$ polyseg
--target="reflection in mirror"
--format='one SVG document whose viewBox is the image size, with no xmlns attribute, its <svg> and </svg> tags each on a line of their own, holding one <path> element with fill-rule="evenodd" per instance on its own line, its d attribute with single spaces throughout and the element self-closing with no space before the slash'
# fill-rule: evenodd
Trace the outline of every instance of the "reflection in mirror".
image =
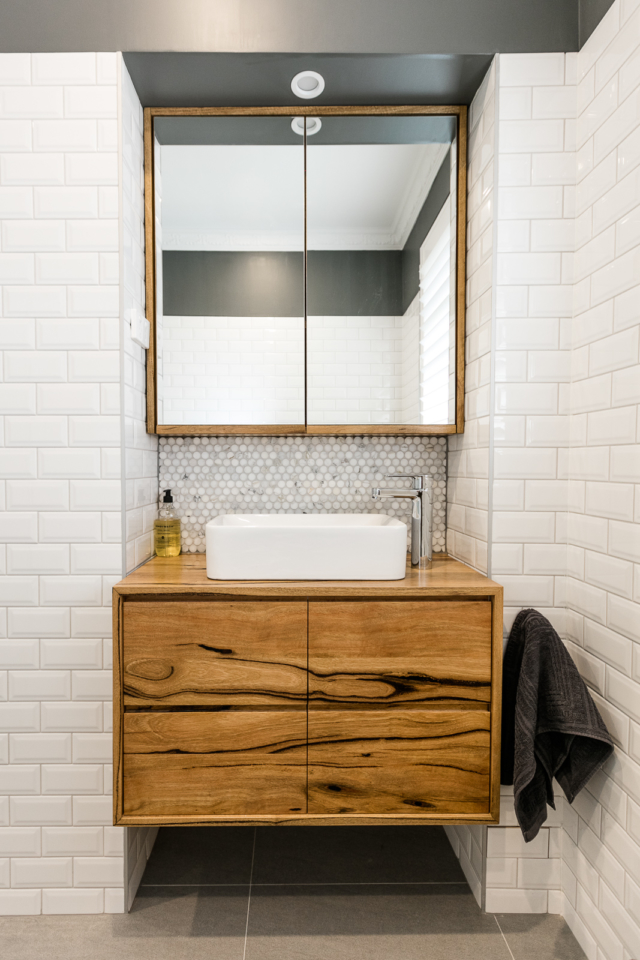
<svg viewBox="0 0 640 960">
<path fill-rule="evenodd" d="M 455 423 L 456 229 L 456 118 L 441 116 L 326 116 L 313 137 L 308 130 L 307 165 L 307 254 L 308 424 L 446 425 Z"/>
<path fill-rule="evenodd" d="M 158 424 L 275 425 L 304 424 L 304 180 L 303 139 L 291 129 L 292 117 L 253 116 L 245 117 L 158 117 L 154 123 L 157 373 Z"/>
</svg>

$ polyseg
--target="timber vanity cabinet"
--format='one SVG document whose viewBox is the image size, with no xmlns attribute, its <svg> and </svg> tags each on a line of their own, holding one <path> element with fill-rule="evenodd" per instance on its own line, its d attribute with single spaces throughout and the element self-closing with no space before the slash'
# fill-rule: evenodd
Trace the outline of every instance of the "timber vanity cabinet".
<svg viewBox="0 0 640 960">
<path fill-rule="evenodd" d="M 168 559 L 153 558 L 114 588 L 114 823 L 124 825 L 159 824 L 257 824 L 494 823 L 498 821 L 502 634 L 502 587 L 453 559 L 435 559 L 429 570 L 408 567 L 406 578 L 398 581 L 231 582 L 207 580 L 202 554 Z"/>
</svg>

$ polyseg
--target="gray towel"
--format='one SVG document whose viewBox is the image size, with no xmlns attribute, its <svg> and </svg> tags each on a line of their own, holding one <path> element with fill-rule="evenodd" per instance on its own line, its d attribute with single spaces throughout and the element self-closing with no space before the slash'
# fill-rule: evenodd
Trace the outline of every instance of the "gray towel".
<svg viewBox="0 0 640 960">
<path fill-rule="evenodd" d="M 526 842 L 533 840 L 547 817 L 547 804 L 555 809 L 552 780 L 555 776 L 570 804 L 590 778 L 613 752 L 613 742 L 592 698 L 568 652 L 550 622 L 536 610 L 526 608 L 517 615 L 510 634 L 504 658 L 503 685 L 501 783 L 514 785 L 515 812 Z"/>
</svg>

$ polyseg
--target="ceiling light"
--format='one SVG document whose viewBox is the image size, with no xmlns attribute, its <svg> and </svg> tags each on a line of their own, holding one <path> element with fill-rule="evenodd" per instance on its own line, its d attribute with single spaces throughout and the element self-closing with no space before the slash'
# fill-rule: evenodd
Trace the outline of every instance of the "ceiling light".
<svg viewBox="0 0 640 960">
<path fill-rule="evenodd" d="M 307 126 L 306 130 L 307 136 L 311 136 L 317 133 L 321 129 L 322 121 L 316 117 L 306 117 Z M 301 136 L 304 135 L 305 117 L 297 117 L 292 120 L 291 125 L 293 132 Z"/>
<path fill-rule="evenodd" d="M 299 97 L 305 99 L 311 99 L 317 97 L 323 92 L 325 85 L 324 79 L 318 72 L 307 70 L 299 73 L 294 77 L 291 83 L 291 88 L 294 94 Z"/>
</svg>

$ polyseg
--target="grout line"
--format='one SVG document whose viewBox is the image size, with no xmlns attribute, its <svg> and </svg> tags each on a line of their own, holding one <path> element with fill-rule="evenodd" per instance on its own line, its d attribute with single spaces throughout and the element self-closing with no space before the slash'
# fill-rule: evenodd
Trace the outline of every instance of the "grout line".
<svg viewBox="0 0 640 960">
<path fill-rule="evenodd" d="M 255 857 L 255 852 L 257 832 L 257 827 L 254 827 L 254 834 L 253 841 L 251 865 L 249 885 L 245 931 L 243 954 L 243 960 L 245 960 L 247 947 L 248 937 L 249 918 L 250 910 L 252 885 L 253 883 L 253 876 Z"/>
<path fill-rule="evenodd" d="M 275 883 L 203 883 L 183 884 L 179 883 L 163 884 L 141 884 L 141 886 L 152 888 L 213 887 L 252 887 L 313 886 L 446 886 L 468 886 L 467 881 L 391 881 L 369 882 L 359 881 L 337 882 L 300 882 L 290 881 Z"/>
<path fill-rule="evenodd" d="M 509 945 L 505 935 L 500 925 L 498 920 L 497 915 L 494 914 L 494 918 L 501 934 L 503 938 L 509 952 L 511 960 L 515 960 L 514 956 Z"/>
</svg>

